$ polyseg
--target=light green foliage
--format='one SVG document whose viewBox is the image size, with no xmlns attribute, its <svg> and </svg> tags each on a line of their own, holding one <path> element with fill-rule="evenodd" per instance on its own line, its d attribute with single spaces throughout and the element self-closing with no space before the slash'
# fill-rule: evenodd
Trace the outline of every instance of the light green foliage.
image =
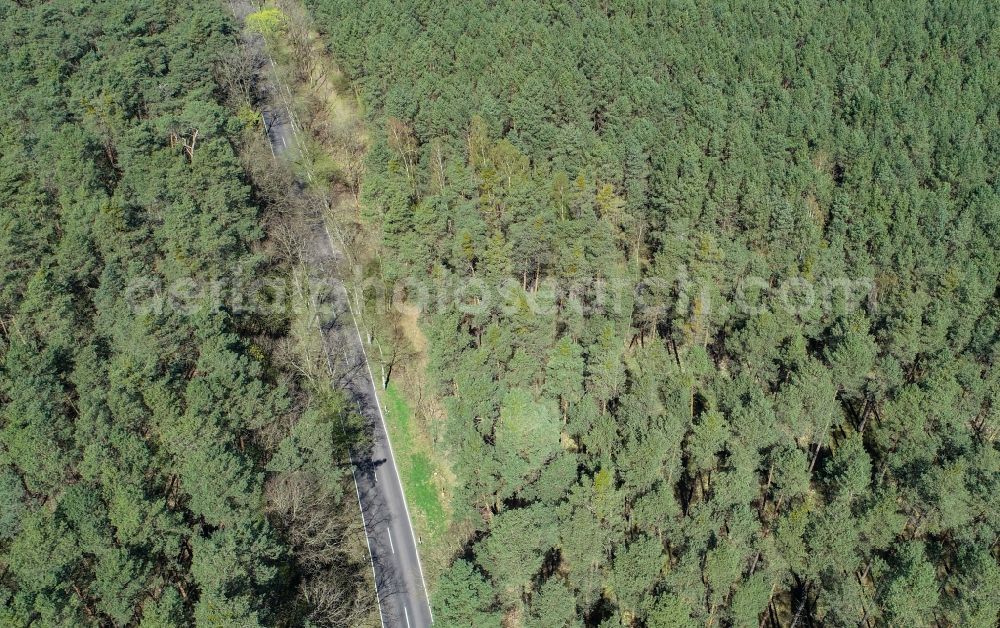
<svg viewBox="0 0 1000 628">
<path fill-rule="evenodd" d="M 688 447 L 691 457 L 691 463 L 695 470 L 699 471 L 711 469 L 716 466 L 716 456 L 729 440 L 729 427 L 724 416 L 719 411 L 709 411 L 700 417 L 698 423 L 694 425 Z"/>
<path fill-rule="evenodd" d="M 254 609 L 254 599 L 270 592 L 279 573 L 278 566 L 284 550 L 277 544 L 269 525 L 265 522 L 256 521 L 243 524 L 233 529 L 222 529 L 208 537 L 193 540 L 191 572 L 194 578 L 200 584 L 202 595 L 195 609 L 196 622 L 217 625 L 257 625 L 259 612 Z"/>
<path fill-rule="evenodd" d="M 439 535 L 445 532 L 447 520 L 434 478 L 437 470 L 427 454 L 417 449 L 411 425 L 413 417 L 406 400 L 395 386 L 390 384 L 386 391 L 386 418 L 401 474 L 404 479 L 406 495 L 411 505 L 420 511 L 431 535 Z"/>
<path fill-rule="evenodd" d="M 18 476 L 11 469 L 3 469 L 0 473 L 0 539 L 9 539 L 18 533 L 26 510 L 25 493 Z"/>
<path fill-rule="evenodd" d="M 510 391 L 502 401 L 498 423 L 494 429 L 495 445 L 499 456 L 507 463 L 502 471 L 501 480 L 512 492 L 523 485 L 525 480 L 537 474 L 546 462 L 559 451 L 559 421 L 553 406 L 536 401 L 528 390 L 516 389 Z"/>
<path fill-rule="evenodd" d="M 92 586 L 99 601 L 100 610 L 120 624 L 126 623 L 132 616 L 140 596 L 147 586 L 148 566 L 141 561 L 129 555 L 127 551 L 115 548 L 110 548 L 100 555 L 94 568 L 95 580 Z"/>
<path fill-rule="evenodd" d="M 184 618 L 184 604 L 181 596 L 176 589 L 170 588 L 163 591 L 158 600 L 148 602 L 143 605 L 141 620 L 139 624 L 140 628 L 172 628 L 183 624 Z"/>
<path fill-rule="evenodd" d="M 64 586 L 68 572 L 75 560 L 79 558 L 81 553 L 77 538 L 71 532 L 66 522 L 46 512 L 36 512 L 24 518 L 20 534 L 11 542 L 7 552 L 6 560 L 18 581 L 30 591 L 46 592 Z"/>
<path fill-rule="evenodd" d="M 659 543 L 655 538 L 639 536 L 614 558 L 612 584 L 619 608 L 623 611 L 635 613 L 646 606 L 646 595 L 654 589 L 663 566 Z"/>
<path fill-rule="evenodd" d="M 582 356 L 582 350 L 569 336 L 560 339 L 553 348 L 552 352 L 548 359 L 545 379 L 547 392 L 560 400 L 562 410 L 564 415 L 570 405 L 578 403 L 582 396 L 583 392 L 584 371 L 585 363 Z"/>
<path fill-rule="evenodd" d="M 933 565 L 927 561 L 920 543 L 902 544 L 889 572 L 885 575 L 887 583 L 883 601 L 889 620 L 896 624 L 911 626 L 931 625 L 930 614 L 937 604 L 939 593 Z"/>
<path fill-rule="evenodd" d="M 682 600 L 671 595 L 662 595 L 657 600 L 647 619 L 650 625 L 665 628 L 681 628 L 685 626 L 689 626 L 691 622 L 690 614 L 686 606 Z"/>
<path fill-rule="evenodd" d="M 745 625 L 805 623 L 839 625 L 997 620 L 967 577 L 986 572 L 969 547 L 997 562 L 997 378 L 1000 215 L 997 190 L 1000 84 L 996 79 L 994 5 L 948 2 L 902 6 L 806 1 L 790 7 L 749 2 L 456 2 L 444 8 L 415 2 L 310 0 L 363 100 L 374 135 L 366 173 L 366 221 L 381 241 L 382 276 L 487 281 L 504 285 L 505 302 L 464 313 L 452 304 L 426 312 L 430 376 L 449 413 L 446 440 L 460 485 L 455 506 L 475 532 L 472 554 L 496 585 L 498 607 L 525 624 L 556 578 L 575 596 L 576 617 L 598 625 Z M 555 550 L 540 564 L 536 512 L 555 509 Z M 576 302 L 567 291 L 617 281 L 627 285 L 622 294 L 583 290 Z M 906 615 L 905 587 L 931 588 L 938 587 Z M 564 289 L 549 309 L 524 306 L 544 300 L 550 285 Z M 511 521 L 522 521 L 524 534 L 510 534 Z"/>
<path fill-rule="evenodd" d="M 751 628 L 759 623 L 758 617 L 765 609 L 769 602 L 771 594 L 771 585 L 767 578 L 767 574 L 762 572 L 750 577 L 734 592 L 730 607 L 734 626 Z"/>
<path fill-rule="evenodd" d="M 246 26 L 249 31 L 260 34 L 266 39 L 270 39 L 278 35 L 284 27 L 287 19 L 280 9 L 273 7 L 266 7 L 247 15 L 245 22 Z"/>
<path fill-rule="evenodd" d="M 991 626 L 995 621 L 1000 603 L 1000 567 L 991 552 L 968 546 L 960 550 L 957 568 L 950 578 L 949 584 L 962 591 L 963 595 L 957 598 L 947 598 L 944 603 L 944 611 L 946 619 L 958 624 L 979 627 Z"/>
<path fill-rule="evenodd" d="M 500 590 L 515 594 L 527 587 L 540 568 L 545 554 L 555 543 L 554 514 L 549 508 L 534 507 L 507 511 L 496 517 L 491 524 L 491 533 L 481 544 L 477 552 L 478 560 Z"/>
<path fill-rule="evenodd" d="M 449 414 L 441 445 L 452 454 L 456 478 L 456 557 L 434 601 L 443 625 L 549 624 L 712 625 L 809 624 L 996 625 L 1000 476 L 998 445 L 1000 220 L 995 7 L 992 3 L 798 3 L 793 7 L 747 2 L 453 2 L 310 0 L 367 110 L 371 140 L 362 191 L 362 216 L 379 244 L 379 279 L 485 280 L 503 296 L 428 309 L 429 381 Z M 193 311 L 134 312 L 127 289 L 135 279 L 204 279 L 264 272 L 262 217 L 232 145 L 245 123 L 217 102 L 213 69 L 233 30 L 220 4 L 166 5 L 60 2 L 0 8 L 2 151 L 0 158 L 0 563 L 0 624 L 270 624 L 310 614 L 292 586 L 330 568 L 328 546 L 310 547 L 304 521 L 324 520 L 336 509 L 338 473 L 322 465 L 340 449 L 321 403 L 301 414 L 295 385 L 247 335 L 257 324 L 204 297 Z M 430 519 L 438 505 L 426 459 L 413 452 L 410 492 Z M 283 13 L 270 7 L 250 15 L 250 29 L 272 40 L 286 27 Z M 307 514 L 289 506 L 304 485 L 319 506 Z"/>
<path fill-rule="evenodd" d="M 354 423 L 342 395 L 332 392 L 319 397 L 315 407 L 303 413 L 288 435 L 280 444 L 268 466 L 269 471 L 288 474 L 303 472 L 317 475 L 324 489 L 340 496 L 347 472 L 339 466 L 331 465 L 329 461 L 343 458 L 347 435 L 345 430 Z"/>
<path fill-rule="evenodd" d="M 499 627 L 501 623 L 500 613 L 490 609 L 494 606 L 493 591 L 480 572 L 469 562 L 459 559 L 441 577 L 437 591 L 433 598 L 435 623 L 452 628 L 486 628 Z"/>
<path fill-rule="evenodd" d="M 545 628 L 552 627 L 563 628 L 580 625 L 575 604 L 575 598 L 560 578 L 550 578 L 541 586 L 533 596 L 530 606 L 530 613 L 524 625 L 534 628 Z"/>
<path fill-rule="evenodd" d="M 799 448 L 786 448 L 779 451 L 774 460 L 773 478 L 777 495 L 783 499 L 790 499 L 803 494 L 809 490 L 810 484 L 810 477 L 808 467 L 808 461 L 806 455 Z"/>
</svg>

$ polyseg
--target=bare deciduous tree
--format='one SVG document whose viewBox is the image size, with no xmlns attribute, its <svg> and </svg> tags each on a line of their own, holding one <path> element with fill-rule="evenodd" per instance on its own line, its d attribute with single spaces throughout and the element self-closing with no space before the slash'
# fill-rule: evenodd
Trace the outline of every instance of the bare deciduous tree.
<svg viewBox="0 0 1000 628">
<path fill-rule="evenodd" d="M 264 56 L 260 42 L 255 40 L 260 36 L 252 35 L 243 35 L 234 47 L 220 58 L 216 65 L 215 71 L 218 82 L 225 88 L 231 99 L 241 104 L 249 105 L 256 101 L 256 92 L 259 73 L 264 64 Z"/>
<path fill-rule="evenodd" d="M 269 512 L 279 518 L 303 577 L 300 587 L 301 597 L 310 607 L 309 618 L 312 623 L 321 626 L 351 626 L 361 624 L 372 609 L 374 599 L 359 592 L 359 583 L 363 583 L 363 565 L 356 564 L 347 554 L 351 538 L 364 534 L 354 513 L 343 507 L 342 503 L 315 474 L 304 471 L 281 473 L 270 480 L 266 488 L 267 508 Z"/>
</svg>

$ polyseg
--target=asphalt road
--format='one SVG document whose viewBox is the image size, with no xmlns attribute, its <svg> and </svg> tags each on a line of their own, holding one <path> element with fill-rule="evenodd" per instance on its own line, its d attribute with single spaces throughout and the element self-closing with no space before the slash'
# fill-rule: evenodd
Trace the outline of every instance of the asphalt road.
<svg viewBox="0 0 1000 628">
<path fill-rule="evenodd" d="M 375 390 L 375 385 L 362 340 L 343 282 L 338 277 L 337 268 L 345 263 L 323 221 L 318 221 L 312 230 L 313 238 L 311 253 L 315 259 L 313 270 L 323 276 L 316 277 L 324 287 L 325 299 L 333 314 L 321 325 L 334 379 L 332 386 L 345 391 L 356 404 L 370 434 L 370 447 L 356 448 L 351 454 L 352 470 L 368 542 L 382 625 L 388 627 L 422 628 L 433 623 L 418 553 L 416 536 L 413 530 L 381 408 Z M 276 159 L 294 149 L 295 136 L 290 115 L 277 96 L 277 106 L 263 114 L 268 137 Z"/>
</svg>

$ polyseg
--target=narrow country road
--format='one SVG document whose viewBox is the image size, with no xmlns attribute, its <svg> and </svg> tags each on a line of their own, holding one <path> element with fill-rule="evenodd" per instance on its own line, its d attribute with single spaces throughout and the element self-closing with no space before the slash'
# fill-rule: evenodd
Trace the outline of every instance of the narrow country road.
<svg viewBox="0 0 1000 628">
<path fill-rule="evenodd" d="M 323 272 L 319 282 L 328 287 L 326 295 L 334 315 L 322 324 L 325 346 L 335 379 L 331 385 L 346 392 L 356 404 L 370 435 L 370 446 L 351 452 L 352 471 L 369 547 L 382 625 L 388 627 L 423 628 L 432 624 L 432 617 L 422 573 L 416 540 L 378 398 L 359 329 L 350 305 L 346 289 L 336 270 L 346 262 L 320 219 L 311 231 L 313 236 L 309 251 L 314 257 L 313 272 Z M 291 116 L 279 91 L 271 109 L 264 112 L 265 129 L 276 159 L 294 148 L 296 135 Z M 275 85 L 276 90 L 286 89 L 280 85 Z"/>
</svg>

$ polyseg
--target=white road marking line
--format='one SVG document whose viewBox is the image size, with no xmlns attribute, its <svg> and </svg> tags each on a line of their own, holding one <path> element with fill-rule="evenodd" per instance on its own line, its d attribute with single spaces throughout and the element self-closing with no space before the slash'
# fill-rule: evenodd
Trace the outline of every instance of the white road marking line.
<svg viewBox="0 0 1000 628">
<path fill-rule="evenodd" d="M 378 397 L 374 379 L 364 346 L 356 316 L 345 285 L 341 282 L 339 286 L 345 296 L 368 373 L 372 392 L 376 406 L 393 462 L 395 461 L 394 453 L 380 402 Z M 433 612 L 431 607 L 419 552 L 416 549 L 416 536 L 412 523 L 412 518 L 409 512 L 404 489 L 397 473 L 397 479 L 403 499 L 404 510 L 407 516 L 407 522 L 413 543 L 424 592 L 427 606 L 432 625 L 434 623 Z M 323 224 L 327 239 L 332 249 L 333 243 L 326 220 Z"/>
<path fill-rule="evenodd" d="M 387 533 L 390 545 L 390 548 L 393 555 L 395 553 L 394 548 L 394 546 L 392 540 L 391 531 L 387 526 Z"/>
<path fill-rule="evenodd" d="M 367 525 L 361 502 L 359 489 L 354 468 L 353 457 L 349 449 L 348 454 L 351 467 L 352 477 L 355 486 L 357 499 L 365 531 L 366 543 L 369 553 L 373 576 L 373 583 L 375 587 L 376 599 L 379 610 L 381 627 L 385 627 L 380 598 L 378 591 L 378 585 L 377 578 L 373 556 L 371 548 L 370 538 L 367 532 Z M 326 337 L 322 335 L 323 344 L 329 370 L 332 378 L 333 372 L 332 365 L 329 352 L 326 348 Z M 343 430 L 343 418 L 341 418 L 341 426 Z"/>
<path fill-rule="evenodd" d="M 363 522 L 363 526 L 365 529 L 366 542 L 369 553 L 373 576 L 373 583 L 375 587 L 376 599 L 378 605 L 380 617 L 381 628 L 385 628 L 385 625 L 378 588 L 378 582 L 369 535 L 367 533 L 367 525 L 360 498 L 359 490 L 354 469 L 353 458 L 349 451 L 349 459 L 351 466 L 352 476 L 355 486 L 357 499 Z"/>
<path fill-rule="evenodd" d="M 287 148 L 287 144 L 284 136 L 281 136 L 281 140 L 284 147 Z"/>
<path fill-rule="evenodd" d="M 376 483 L 378 483 L 377 472 L 377 471 L 373 469 L 373 474 L 375 482 Z"/>
<path fill-rule="evenodd" d="M 380 623 L 381 627 L 385 628 L 384 616 L 380 596 L 378 590 L 378 582 L 371 545 L 370 538 L 367 532 L 367 525 L 360 497 L 359 489 L 354 468 L 353 456 L 348 452 L 351 470 L 356 492 L 356 496 L 362 518 L 363 526 L 365 530 L 366 543 L 369 553 L 370 563 L 373 575 L 373 583 L 375 588 L 376 600 L 379 609 Z M 324 220 L 324 229 L 326 232 L 328 242 L 332 248 L 332 239 L 330 236 L 328 228 Z M 352 309 L 351 313 L 353 322 L 360 342 L 360 333 Z M 409 628 L 410 624 L 406 607 L 404 606 L 404 611 L 407 627 Z M 293 132 L 295 131 L 294 114 L 289 110 L 290 117 L 292 118 L 292 124 Z M 419 555 L 417 556 L 422 582 L 423 578 L 422 567 L 419 562 Z M 277 68 L 275 62 L 269 55 L 269 60 L 273 68 Z M 376 404 L 381 417 L 381 408 L 378 401 L 376 392 Z M 268 143 L 271 149 L 273 157 L 276 158 L 274 154 L 273 147 L 270 141 Z M 367 365 L 367 358 L 362 344 L 362 351 Z M 328 368 L 333 368 L 329 363 L 329 353 L 327 353 Z M 287 149 L 287 144 L 283 135 L 281 139 Z M 276 76 L 274 76 L 280 90 L 281 85 Z M 285 85 L 286 92 L 291 96 L 290 89 Z M 346 288 L 341 283 L 340 287 L 344 290 L 346 296 Z M 408 521 L 409 515 L 404 499 L 404 506 L 407 510 Z M 374 379 L 371 380 L 374 393 Z M 371 371 L 369 365 L 368 370 L 371 379 Z M 351 306 L 348 295 L 348 305 Z M 431 620 L 433 624 L 433 615 L 431 615 Z M 346 349 L 344 355 L 346 362 Z M 384 417 L 382 420 L 384 430 Z M 413 534 L 411 525 L 411 535 Z M 429 600 L 428 607 L 430 611 Z M 390 453 L 391 451 L 391 443 L 390 445 Z M 390 544 L 391 542 L 391 534 L 390 536 Z M 426 584 L 424 586 L 426 592 Z"/>
</svg>

